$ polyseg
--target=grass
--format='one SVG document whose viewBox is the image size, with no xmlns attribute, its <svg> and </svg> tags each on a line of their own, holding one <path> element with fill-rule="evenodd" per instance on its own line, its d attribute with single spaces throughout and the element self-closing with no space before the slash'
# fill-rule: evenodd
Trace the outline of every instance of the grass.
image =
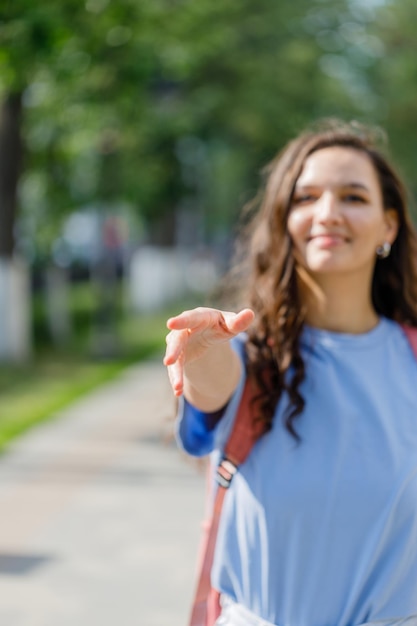
<svg viewBox="0 0 417 626">
<path fill-rule="evenodd" d="M 35 370 L 31 369 L 13 368 L 14 382 L 10 387 L 0 393 L 1 402 L 0 411 L 0 450 L 5 447 L 8 442 L 29 428 L 53 416 L 58 410 L 63 408 L 82 395 L 104 382 L 114 377 L 122 368 L 121 363 L 104 363 L 100 364 L 53 361 L 47 360 L 38 364 Z M 0 374 L 0 379 L 3 385 L 8 376 L 1 367 Z"/>
<path fill-rule="evenodd" d="M 57 412 L 96 387 L 114 378 L 128 365 L 158 353 L 162 356 L 165 344 L 166 327 L 165 322 L 168 316 L 179 310 L 178 306 L 169 310 L 155 314 L 120 318 L 117 325 L 118 350 L 113 358 L 94 358 L 89 347 L 91 336 L 86 327 L 71 345 L 59 350 L 48 347 L 38 349 L 32 362 L 24 366 L 0 366 L 0 450 L 4 449 L 10 441 L 31 427 L 55 416 Z M 91 306 L 86 295 L 82 293 L 83 303 Z M 79 314 L 82 308 L 81 299 L 77 299 Z M 85 306 L 80 315 L 86 316 Z"/>
</svg>

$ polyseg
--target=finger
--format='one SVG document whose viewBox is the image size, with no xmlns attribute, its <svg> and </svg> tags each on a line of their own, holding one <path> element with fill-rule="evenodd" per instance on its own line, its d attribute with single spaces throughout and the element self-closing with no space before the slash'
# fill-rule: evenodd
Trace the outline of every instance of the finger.
<svg viewBox="0 0 417 626">
<path fill-rule="evenodd" d="M 163 363 L 167 366 L 173 365 L 184 351 L 187 344 L 189 338 L 189 334 L 188 330 L 183 330 L 181 331 L 172 331 L 166 336 L 167 347 Z"/>
<path fill-rule="evenodd" d="M 177 397 L 182 395 L 183 391 L 184 381 L 184 370 L 182 360 L 180 358 L 177 362 L 167 368 L 168 372 L 169 378 L 173 392 Z"/>
<path fill-rule="evenodd" d="M 245 331 L 253 321 L 255 314 L 251 309 L 246 308 L 237 313 L 202 307 L 189 311 L 185 311 L 176 317 L 170 318 L 167 322 L 167 327 L 173 330 L 189 329 L 190 331 L 199 330 L 203 327 L 219 325 L 223 327 L 225 331 L 234 334 Z"/>
<path fill-rule="evenodd" d="M 211 322 L 213 314 L 217 316 L 219 312 L 216 310 L 203 307 L 199 307 L 189 311 L 185 311 L 178 315 L 167 320 L 167 327 L 171 330 L 181 330 L 188 329 L 193 330 L 198 328 L 202 325 L 208 324 Z"/>
<path fill-rule="evenodd" d="M 255 317 L 255 313 L 251 309 L 247 308 L 236 314 L 223 313 L 224 317 L 228 329 L 230 333 L 237 334 L 243 332 L 250 326 L 253 321 Z"/>
</svg>

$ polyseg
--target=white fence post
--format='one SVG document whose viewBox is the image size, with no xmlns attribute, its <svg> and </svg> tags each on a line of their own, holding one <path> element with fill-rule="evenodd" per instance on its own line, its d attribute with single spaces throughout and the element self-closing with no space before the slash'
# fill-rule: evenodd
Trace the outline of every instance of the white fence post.
<svg viewBox="0 0 417 626">
<path fill-rule="evenodd" d="M 0 360 L 6 362 L 24 362 L 31 356 L 31 331 L 30 308 L 30 285 L 28 269 L 23 261 L 17 258 L 9 259 L 1 258 L 0 263 Z"/>
</svg>

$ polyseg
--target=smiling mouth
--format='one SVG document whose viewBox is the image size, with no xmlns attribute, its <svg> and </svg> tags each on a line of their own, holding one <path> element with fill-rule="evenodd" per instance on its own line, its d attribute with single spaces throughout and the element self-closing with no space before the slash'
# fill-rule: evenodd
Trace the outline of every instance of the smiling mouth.
<svg viewBox="0 0 417 626">
<path fill-rule="evenodd" d="M 329 234 L 322 234 L 313 236 L 308 239 L 308 242 L 312 241 L 316 242 L 322 246 L 329 247 L 340 245 L 348 242 L 347 238 L 343 236 L 335 234 Z"/>
</svg>

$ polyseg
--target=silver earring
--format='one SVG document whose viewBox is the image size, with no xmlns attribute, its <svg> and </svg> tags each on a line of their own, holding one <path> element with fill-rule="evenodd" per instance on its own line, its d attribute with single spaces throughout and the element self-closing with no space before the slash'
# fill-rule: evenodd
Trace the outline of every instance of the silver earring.
<svg viewBox="0 0 417 626">
<path fill-rule="evenodd" d="M 391 244 L 388 242 L 384 242 L 383 245 L 378 246 L 376 250 L 376 255 L 377 253 L 378 258 L 383 259 L 387 258 L 389 255 L 391 251 Z"/>
</svg>

